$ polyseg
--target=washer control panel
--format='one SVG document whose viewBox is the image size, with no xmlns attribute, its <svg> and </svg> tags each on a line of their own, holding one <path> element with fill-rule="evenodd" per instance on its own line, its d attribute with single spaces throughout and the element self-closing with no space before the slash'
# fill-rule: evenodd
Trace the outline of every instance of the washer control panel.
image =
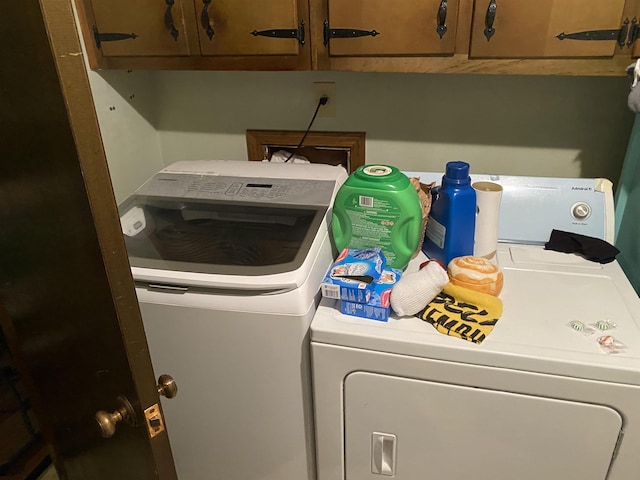
<svg viewBox="0 0 640 480">
<path fill-rule="evenodd" d="M 153 177 L 136 191 L 135 195 L 160 196 L 164 197 L 242 202 L 273 203 L 289 205 L 329 206 L 335 186 L 335 182 L 326 180 L 240 177 L 181 173 L 160 172 Z"/>
</svg>

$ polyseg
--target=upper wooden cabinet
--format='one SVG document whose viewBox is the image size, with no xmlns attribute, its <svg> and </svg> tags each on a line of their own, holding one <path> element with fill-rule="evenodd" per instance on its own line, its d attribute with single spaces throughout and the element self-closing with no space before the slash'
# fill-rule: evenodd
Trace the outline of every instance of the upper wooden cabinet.
<svg viewBox="0 0 640 480">
<path fill-rule="evenodd" d="M 386 0 L 328 0 L 328 16 L 322 23 L 323 45 L 327 48 L 329 56 L 396 55 L 394 56 L 454 54 L 458 8 L 457 1 L 443 0 L 397 0 L 393 2 Z"/>
<path fill-rule="evenodd" d="M 617 49 L 626 45 L 630 24 L 630 19 L 623 20 L 624 0 L 476 0 L 473 21 L 469 58 L 541 58 L 612 57 Z"/>
<path fill-rule="evenodd" d="M 200 20 L 197 24 L 199 33 L 200 50 L 203 55 L 229 55 L 233 56 L 258 55 L 298 56 L 305 39 L 308 17 L 306 8 L 301 19 L 296 0 L 273 0 L 258 2 L 254 0 L 195 0 L 200 9 L 197 15 Z"/>
<path fill-rule="evenodd" d="M 307 0 L 271 0 L 263 2 L 242 0 L 78 0 L 81 24 L 92 68 L 161 68 L 275 70 L 307 70 L 312 67 L 308 38 L 309 10 Z"/>
<path fill-rule="evenodd" d="M 95 0 L 93 4 L 94 21 L 91 29 L 96 47 L 100 49 L 102 55 L 106 57 L 131 56 L 189 55 L 189 46 L 184 28 L 185 20 L 185 13 L 181 0 L 164 5 L 156 0 L 139 0 L 135 3 L 128 0 L 114 0 L 106 1 Z M 126 11 L 126 16 L 120 13 Z"/>
<path fill-rule="evenodd" d="M 178 0 L 75 0 L 78 4 L 81 25 L 92 68 L 251 70 L 331 70 L 409 72 L 592 75 L 624 75 L 625 67 L 640 53 L 639 0 L 385 0 Z"/>
<path fill-rule="evenodd" d="M 311 0 L 312 55 L 315 68 L 325 70 L 428 72 L 441 73 L 559 74 L 568 75 L 624 75 L 624 69 L 632 59 L 628 35 L 635 15 L 640 19 L 639 0 L 575 0 L 405 0 L 393 2 L 334 0 Z M 335 39 L 326 34 L 323 23 L 326 19 L 330 28 L 374 30 L 380 34 L 374 37 Z M 441 11 L 446 11 L 446 32 L 441 39 L 435 30 L 442 22 Z"/>
<path fill-rule="evenodd" d="M 321 70 L 382 71 L 413 71 L 421 65 L 424 71 L 439 70 L 443 59 L 450 59 L 459 52 L 465 52 L 468 47 L 472 7 L 472 0 L 397 0 L 393 2 L 382 0 L 310 0 L 312 48 L 314 68 Z"/>
</svg>

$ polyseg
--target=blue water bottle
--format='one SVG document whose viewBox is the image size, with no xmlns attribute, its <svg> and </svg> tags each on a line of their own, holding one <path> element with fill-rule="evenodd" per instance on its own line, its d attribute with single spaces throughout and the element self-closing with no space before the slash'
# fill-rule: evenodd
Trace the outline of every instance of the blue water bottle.
<svg viewBox="0 0 640 480">
<path fill-rule="evenodd" d="M 425 234 L 422 250 L 429 258 L 441 261 L 446 267 L 452 259 L 460 256 L 473 255 L 476 212 L 476 194 L 471 184 L 471 180 L 469 176 L 469 164 L 460 160 L 446 163 L 446 171 L 440 186 L 432 189 L 432 203 Z"/>
</svg>

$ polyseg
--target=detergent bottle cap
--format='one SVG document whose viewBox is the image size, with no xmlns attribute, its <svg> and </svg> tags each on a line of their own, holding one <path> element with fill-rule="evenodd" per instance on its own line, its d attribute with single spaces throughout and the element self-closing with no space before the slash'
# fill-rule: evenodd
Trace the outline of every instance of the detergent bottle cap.
<svg viewBox="0 0 640 480">
<path fill-rule="evenodd" d="M 453 180 L 465 180 L 469 179 L 469 172 L 470 166 L 468 163 L 460 161 L 453 161 L 446 164 L 446 171 L 445 175 L 448 179 Z"/>
</svg>

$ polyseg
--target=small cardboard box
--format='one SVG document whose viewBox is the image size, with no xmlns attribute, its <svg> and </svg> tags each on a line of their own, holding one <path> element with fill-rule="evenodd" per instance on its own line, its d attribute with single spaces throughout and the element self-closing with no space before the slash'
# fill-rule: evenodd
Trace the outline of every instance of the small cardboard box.
<svg viewBox="0 0 640 480">
<path fill-rule="evenodd" d="M 402 270 L 389 268 L 390 269 L 384 269 L 379 280 L 374 283 L 374 288 L 370 300 L 366 304 L 347 301 L 341 301 L 341 312 L 347 315 L 356 316 L 368 319 L 386 322 L 388 320 L 390 312 L 390 296 L 392 288 L 400 279 L 402 274 Z"/>
<path fill-rule="evenodd" d="M 321 285 L 321 292 L 324 297 L 359 303 L 367 303 L 371 297 L 374 287 L 374 282 L 378 280 L 386 264 L 386 259 L 380 247 L 365 249 L 344 249 L 330 268 Z"/>
</svg>

